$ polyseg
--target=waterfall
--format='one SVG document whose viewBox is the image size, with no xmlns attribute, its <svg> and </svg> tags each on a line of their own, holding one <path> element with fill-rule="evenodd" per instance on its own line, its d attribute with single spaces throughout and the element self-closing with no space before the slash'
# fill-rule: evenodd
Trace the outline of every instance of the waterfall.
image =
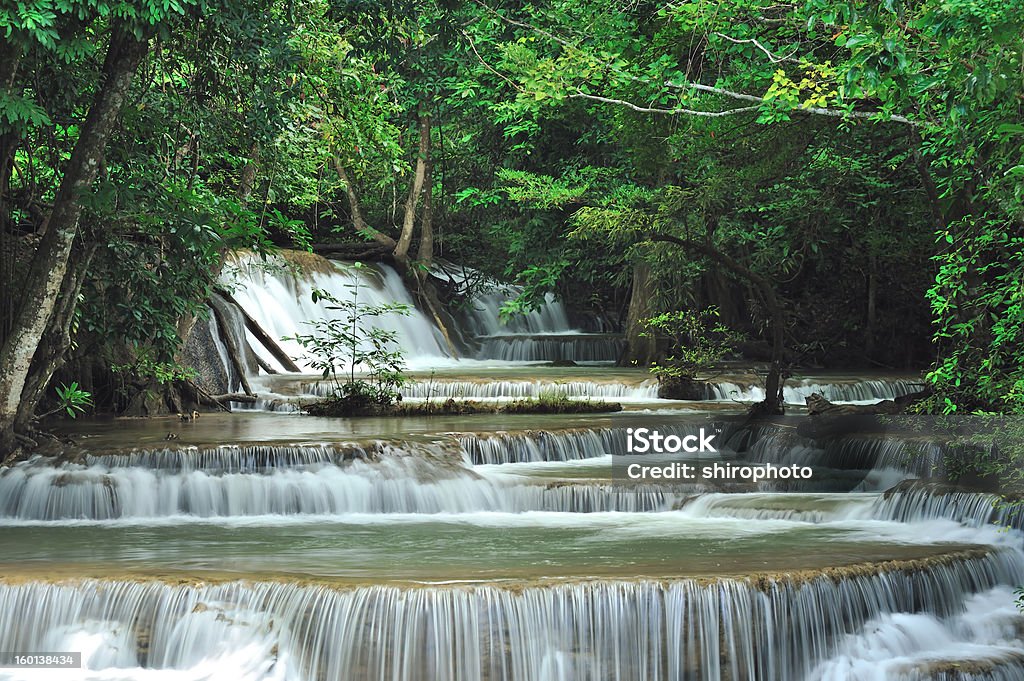
<svg viewBox="0 0 1024 681">
<path fill-rule="evenodd" d="M 344 467 L 329 465 L 316 468 L 283 468 L 263 474 L 214 474 L 203 470 L 166 471 L 137 468 L 74 467 L 16 468 L 0 478 L 0 520 L 106 520 L 126 518 L 162 518 L 188 516 L 207 518 L 281 514 L 340 515 L 354 513 L 444 513 L 545 511 L 583 513 L 610 511 L 639 512 L 667 510 L 669 493 L 656 487 L 626 494 L 610 484 L 567 485 L 512 482 L 479 476 L 466 469 L 461 474 L 425 482 L 416 477 L 398 459 L 374 463 L 354 462 Z"/>
<path fill-rule="evenodd" d="M 302 252 L 283 251 L 264 264 L 247 255 L 239 256 L 222 277 L 223 286 L 231 290 L 238 304 L 306 371 L 312 371 L 304 350 L 295 342 L 280 339 L 309 331 L 308 321 L 341 317 L 337 311 L 329 310 L 329 302 L 312 303 L 312 288 L 323 290 L 341 300 L 352 300 L 354 286 L 359 285 L 359 302 L 371 305 L 398 303 L 410 306 L 410 316 L 392 314 L 378 319 L 379 327 L 396 332 L 410 368 L 428 368 L 456 364 L 447 351 L 443 336 L 430 318 L 417 309 L 399 274 L 392 268 L 383 264 L 353 268 L 351 263 L 340 263 Z M 524 362 L 563 360 L 586 361 L 614 361 L 622 348 L 622 337 L 606 334 L 583 333 L 570 325 L 565 307 L 550 294 L 537 310 L 502 318 L 499 311 L 504 303 L 519 294 L 519 288 L 484 279 L 479 273 L 448 265 L 438 271 L 462 288 L 470 277 L 485 283 L 474 287 L 457 319 L 475 348 L 475 359 Z M 271 366 L 279 367 L 278 361 L 247 331 L 239 327 L 235 332 L 248 339 L 254 350 Z"/>
<path fill-rule="evenodd" d="M 847 635 L 840 641 L 836 655 L 815 669 L 813 677 L 833 681 L 873 681 L 880 678 L 895 679 L 899 681 L 974 681 L 1024 678 L 1024 646 L 1020 631 L 1024 618 L 1015 604 L 1012 589 L 1005 587 L 998 587 L 989 591 L 975 594 L 967 599 L 963 611 L 948 617 L 941 617 L 931 613 L 886 613 L 869 620 L 859 631 Z"/>
<path fill-rule="evenodd" d="M 872 516 L 881 520 L 909 522 L 938 518 L 944 518 L 975 527 L 993 523 L 1005 527 L 1021 528 L 1024 524 L 1024 516 L 1021 509 L 1008 505 L 1001 497 L 991 494 L 972 492 L 934 490 L 927 487 L 913 487 L 909 489 L 890 492 L 878 498 L 872 510 Z"/>
<path fill-rule="evenodd" d="M 636 384 L 588 381 L 498 380 L 483 381 L 435 379 L 431 380 L 418 380 L 402 387 L 403 397 L 417 399 L 436 399 L 461 398 L 486 400 L 535 398 L 544 393 L 555 393 L 575 399 L 620 399 L 647 400 L 656 398 L 658 386 L 656 381 L 649 379 Z M 318 381 L 301 385 L 301 391 L 306 394 L 321 396 L 331 393 L 331 385 Z"/>
<path fill-rule="evenodd" d="M 224 445 L 206 448 L 192 447 L 141 449 L 125 452 L 86 455 L 85 462 L 91 466 L 115 468 L 142 468 L 173 471 L 186 471 L 201 470 L 226 473 L 261 472 L 281 467 L 305 467 L 326 464 L 337 464 L 347 460 L 361 459 L 366 460 L 374 459 L 382 453 L 384 445 L 380 443 L 360 444 L 353 443 L 328 445 Z"/>
<path fill-rule="evenodd" d="M 478 356 L 482 358 L 491 358 L 507 361 L 544 361 L 567 360 L 578 362 L 613 362 L 621 353 L 625 345 L 625 340 L 622 336 L 607 334 L 585 334 L 564 332 L 541 335 L 497 335 L 482 337 Z"/>
<path fill-rule="evenodd" d="M 1020 528 L 1022 523 L 1020 511 L 1008 506 L 996 495 L 968 492 L 940 492 L 923 487 L 881 493 L 791 493 L 781 497 L 775 493 L 703 494 L 686 501 L 683 510 L 696 517 L 723 517 L 756 520 L 782 520 L 815 523 L 871 519 L 889 522 L 915 523 L 944 519 L 975 528 L 989 525 Z"/>
<path fill-rule="evenodd" d="M 796 382 L 789 380 L 784 389 L 784 399 L 787 404 L 803 406 L 807 397 L 815 393 L 821 394 L 831 402 L 842 403 L 869 403 L 881 400 L 892 399 L 919 391 L 922 387 L 922 383 L 901 379 L 860 380 L 853 382 L 823 382 L 819 379 L 806 379 Z M 708 399 L 743 402 L 758 402 L 764 400 L 765 394 L 762 386 L 754 384 L 739 384 L 732 382 L 725 381 L 706 384 Z"/>
<path fill-rule="evenodd" d="M 610 362 L 616 360 L 624 345 L 623 337 L 610 334 L 585 333 L 571 325 L 565 307 L 550 293 L 546 294 L 543 303 L 536 309 L 502 318 L 501 309 L 506 303 L 522 293 L 521 287 L 497 282 L 474 270 L 448 265 L 437 267 L 436 275 L 453 282 L 460 289 L 470 288 L 471 292 L 460 315 L 460 321 L 466 333 L 479 346 L 475 356 L 479 359 L 522 362 L 565 360 L 581 362 Z"/>
<path fill-rule="evenodd" d="M 768 427 L 755 434 L 749 446 L 743 453 L 744 458 L 750 461 L 764 463 L 770 462 L 782 465 L 794 464 L 856 470 L 897 470 L 919 477 L 940 476 L 943 472 L 944 451 L 940 443 L 914 439 L 904 439 L 893 435 L 877 436 L 869 433 L 859 436 L 846 436 L 828 439 L 821 442 L 801 437 L 792 428 L 776 429 Z"/>
<path fill-rule="evenodd" d="M 296 342 L 281 339 L 312 331 L 307 322 L 323 319 L 347 319 L 345 313 L 330 309 L 331 303 L 322 300 L 314 304 L 311 297 L 312 288 L 323 290 L 340 300 L 351 301 L 355 292 L 359 304 L 373 305 L 400 304 L 409 306 L 410 315 L 388 314 L 373 319 L 374 324 L 380 328 L 397 333 L 397 339 L 411 368 L 436 366 L 450 361 L 440 332 L 426 316 L 418 310 L 398 273 L 388 265 L 374 265 L 357 268 L 308 254 L 284 253 L 262 265 L 251 257 L 242 257 L 222 275 L 222 283 L 231 290 L 236 301 L 282 348 L 305 371 L 312 371 L 306 351 Z M 269 365 L 281 368 L 276 359 L 247 331 L 246 336 L 254 349 Z"/>
<path fill-rule="evenodd" d="M 900 565 L 804 578 L 765 576 L 754 580 L 598 581 L 544 585 L 368 586 L 338 587 L 272 582 L 233 582 L 203 585 L 108 580 L 0 585 L 0 650 L 82 650 L 86 668 L 100 671 L 75 678 L 115 679 L 149 670 L 180 670 L 178 678 L 285 679 L 299 681 L 323 679 L 414 681 L 591 681 L 596 679 L 793 681 L 858 649 L 855 641 L 888 622 L 909 621 L 916 632 L 934 621 L 975 625 L 974 637 L 987 643 L 995 626 L 1009 627 L 1009 612 L 1000 611 L 1000 623 L 979 624 L 979 610 L 1024 575 L 1024 562 L 1018 552 L 1000 550 L 916 563 L 911 571 Z M 23 678 L 8 670 L 0 670 L 0 679 Z"/>
<path fill-rule="evenodd" d="M 552 461 L 572 461 L 627 453 L 627 431 L 625 427 L 552 431 L 500 432 L 488 435 L 472 434 L 457 434 L 459 441 L 468 459 L 475 464 L 498 464 Z M 665 435 L 675 435 L 680 437 L 698 434 L 701 429 L 720 432 L 719 441 L 727 442 L 737 423 L 724 421 L 713 422 L 659 425 L 657 430 Z"/>
<path fill-rule="evenodd" d="M 564 306 L 551 293 L 545 294 L 544 303 L 537 308 L 521 314 L 510 315 L 503 319 L 500 310 L 509 301 L 519 296 L 523 292 L 521 287 L 497 281 L 474 269 L 448 263 L 435 265 L 434 275 L 453 284 L 456 289 L 470 294 L 461 312 L 465 329 L 471 335 L 481 337 L 509 334 L 528 334 L 561 333 L 579 331 L 571 326 Z"/>
<path fill-rule="evenodd" d="M 562 483 L 556 480 L 534 480 L 499 472 L 478 473 L 462 462 L 487 449 L 494 460 L 510 460 L 515 454 L 498 455 L 494 444 L 480 445 L 477 436 L 462 435 L 459 442 L 402 444 L 401 448 L 386 442 L 342 447 L 314 446 L 257 446 L 150 450 L 88 457 L 85 463 L 56 464 L 42 459 L 21 463 L 0 472 L 0 520 L 49 521 L 66 519 L 101 520 L 190 516 L 207 518 L 277 514 L 342 515 L 352 513 L 442 513 L 550 511 L 584 513 L 608 511 L 641 512 L 668 510 L 677 496 L 657 486 L 624 492 L 608 482 Z M 555 449 L 582 456 L 581 447 L 593 445 L 607 448 L 623 438 L 622 433 L 580 440 L 572 433 L 546 436 L 543 448 L 560 439 L 569 443 Z M 532 441 L 525 451 L 539 451 Z"/>
</svg>

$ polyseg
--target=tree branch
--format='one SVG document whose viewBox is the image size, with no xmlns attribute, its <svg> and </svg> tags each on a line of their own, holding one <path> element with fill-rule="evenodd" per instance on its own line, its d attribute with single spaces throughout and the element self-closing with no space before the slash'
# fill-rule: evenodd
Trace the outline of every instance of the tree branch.
<svg viewBox="0 0 1024 681">
<path fill-rule="evenodd" d="M 575 94 L 568 95 L 572 98 L 579 98 L 622 106 L 638 112 L 665 115 L 689 115 L 707 117 L 721 117 L 760 110 L 758 106 L 751 106 L 722 111 L 703 111 L 684 108 L 667 109 L 643 107 L 624 100 L 592 95 L 577 90 Z"/>
<path fill-rule="evenodd" d="M 644 107 L 625 100 L 588 94 L 579 89 L 568 98 L 583 99 L 622 106 L 638 112 L 662 115 L 687 115 L 705 117 L 721 117 L 760 110 L 760 106 L 749 106 L 719 111 L 705 111 L 681 107 L 667 108 Z M 817 107 L 796 108 L 791 111 L 846 119 L 873 119 L 881 115 L 875 112 L 853 111 Z M 666 86 L 682 89 L 687 88 L 720 95 L 739 100 L 753 102 L 759 105 L 765 102 L 764 98 L 758 96 L 735 92 L 715 87 L 694 83 L 684 85 L 667 82 Z M 917 127 L 917 123 L 903 116 L 894 114 L 883 118 L 883 121 L 900 123 Z"/>
<path fill-rule="evenodd" d="M 783 57 L 777 57 L 756 39 L 736 39 L 719 32 L 713 34 L 735 44 L 752 44 L 768 56 L 769 60 L 773 63 L 779 63 L 787 61 L 797 61 L 791 58 L 795 52 Z"/>
<path fill-rule="evenodd" d="M 681 89 L 692 89 L 719 95 L 743 101 L 762 103 L 766 100 L 758 96 L 735 92 L 721 88 L 695 83 L 678 84 L 670 82 L 665 82 L 666 87 Z M 877 112 L 851 111 L 816 107 L 794 109 L 793 111 L 840 118 L 849 118 L 868 119 L 875 118 L 881 114 Z M 893 114 L 886 116 L 883 120 L 893 122 L 903 123 L 912 126 L 919 124 L 901 115 Z"/>
<path fill-rule="evenodd" d="M 353 223 L 355 230 L 360 236 L 367 237 L 389 248 L 393 248 L 398 244 L 394 239 L 370 226 L 366 221 L 362 213 L 357 193 L 350 177 L 337 155 L 331 155 L 335 170 L 345 187 L 346 196 L 348 201 Z"/>
</svg>

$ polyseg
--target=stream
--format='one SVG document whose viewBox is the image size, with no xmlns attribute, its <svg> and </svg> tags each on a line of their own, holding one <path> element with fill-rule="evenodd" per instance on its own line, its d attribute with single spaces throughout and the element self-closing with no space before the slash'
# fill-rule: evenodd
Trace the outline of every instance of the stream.
<svg viewBox="0 0 1024 681">
<path fill-rule="evenodd" d="M 423 315 L 400 322 L 417 373 L 407 399 L 513 399 L 555 389 L 573 397 L 622 401 L 621 413 L 565 416 L 505 415 L 329 419 L 295 413 L 324 389 L 314 374 L 251 374 L 261 400 L 228 414 L 204 414 L 198 419 L 79 419 L 64 429 L 86 453 L 59 460 L 36 458 L 0 470 L 0 652 L 81 653 L 82 669 L 0 667 L 3 680 L 264 681 L 1001 681 L 1024 679 L 1024 620 L 1013 590 L 1024 583 L 1024 534 L 990 494 L 890 488 L 906 480 L 941 473 L 940 442 L 923 452 L 894 437 L 850 436 L 824 447 L 774 430 L 745 431 L 738 426 L 746 403 L 760 399 L 755 380 L 742 372 L 709 378 L 706 402 L 662 401 L 646 372 L 602 365 L 620 342 L 599 329 L 574 329 L 555 302 L 509 330 L 491 322 L 500 301 L 492 295 L 465 322 L 484 341 L 473 359 L 452 359 Z M 625 453 L 627 429 L 641 426 L 681 435 L 712 427 L 721 439 L 718 451 L 685 455 L 690 462 L 794 463 L 814 467 L 812 481 L 721 481 L 628 485 L 612 477 L 612 462 Z M 234 294 L 240 305 L 279 338 L 318 314 L 302 287 L 313 285 L 341 290 L 350 275 L 323 270 L 299 277 L 258 271 Z M 822 374 L 791 379 L 785 400 L 796 405 L 814 391 L 838 402 L 866 403 L 913 392 L 913 376 Z M 387 270 L 366 284 L 381 301 L 409 297 Z M 571 359 L 575 352 L 592 364 L 560 368 L 536 366 L 552 354 Z"/>
</svg>

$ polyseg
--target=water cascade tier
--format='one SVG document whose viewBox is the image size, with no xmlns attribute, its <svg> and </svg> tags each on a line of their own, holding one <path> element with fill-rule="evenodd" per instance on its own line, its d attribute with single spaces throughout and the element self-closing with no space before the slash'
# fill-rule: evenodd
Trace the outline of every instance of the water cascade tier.
<svg viewBox="0 0 1024 681">
<path fill-rule="evenodd" d="M 296 334 L 312 333 L 311 320 L 347 319 L 344 310 L 331 309 L 336 306 L 328 300 L 313 301 L 313 289 L 325 292 L 340 301 L 372 306 L 398 304 L 408 306 L 409 315 L 387 314 L 374 320 L 380 328 L 395 332 L 411 366 L 432 366 L 444 362 L 449 355 L 440 332 L 415 306 L 397 271 L 384 265 L 356 267 L 307 254 L 284 252 L 281 256 L 265 262 L 243 256 L 236 260 L 223 277 L 225 285 L 242 309 L 305 371 L 314 372 L 307 351 L 294 338 Z M 246 340 L 267 364 L 281 371 L 286 370 L 279 361 L 250 331 L 246 331 Z"/>
<path fill-rule="evenodd" d="M 789 379 L 784 389 L 784 399 L 787 404 L 804 405 L 807 397 L 813 394 L 819 394 L 834 403 L 861 404 L 893 399 L 919 391 L 924 387 L 920 382 L 900 378 L 886 379 L 836 380 L 831 381 L 814 378 L 804 379 Z M 713 400 L 728 400 L 740 402 L 760 402 L 766 397 L 762 384 L 738 383 L 730 381 L 716 381 L 707 384 L 707 398 Z"/>
<path fill-rule="evenodd" d="M 478 368 L 459 370 L 441 369 L 431 372 L 412 372 L 411 381 L 401 389 L 404 399 L 423 401 L 461 400 L 502 401 L 558 396 L 574 399 L 619 402 L 629 406 L 666 405 L 667 401 L 658 398 L 659 383 L 645 371 L 612 367 L 529 367 L 507 368 Z M 818 392 L 838 404 L 865 404 L 898 397 L 918 389 L 918 384 L 902 379 L 876 379 L 852 381 L 845 377 L 819 377 L 795 380 L 786 388 L 785 397 L 789 404 L 803 406 L 807 396 Z M 332 394 L 337 387 L 332 381 L 308 378 L 272 377 L 264 380 L 258 392 L 264 397 L 257 408 L 272 411 L 300 411 L 302 404 Z M 707 400 L 718 404 L 746 403 L 763 399 L 763 391 L 754 385 L 741 390 L 733 382 L 709 383 L 705 384 Z"/>
<path fill-rule="evenodd" d="M 880 655 L 867 644 L 882 632 L 902 629 L 907 636 L 889 643 L 892 658 L 931 635 L 933 647 L 947 640 L 965 641 L 960 627 L 967 627 L 968 646 L 975 657 L 1014 656 L 1016 639 L 1004 637 L 1021 619 L 1004 607 L 984 625 L 987 606 L 1011 594 L 1008 586 L 1024 569 L 1018 556 L 1008 553 L 973 554 L 968 552 L 941 559 L 839 570 L 831 574 L 795 577 L 763 575 L 754 579 L 599 581 L 538 585 L 382 585 L 347 587 L 256 581 L 233 581 L 199 586 L 135 580 L 32 581 L 0 585 L 0 647 L 6 650 L 81 650 L 88 672 L 79 679 L 135 678 L 161 669 L 174 679 L 328 679 L 416 681 L 509 681 L 619 679 L 719 681 L 723 679 L 791 680 L 817 677 L 818 670 L 871 661 Z M 45 676 L 0 669 L 0 678 L 61 678 L 48 669 Z M 847 675 L 827 678 L 868 678 Z"/>
<path fill-rule="evenodd" d="M 621 335 L 608 333 L 594 333 L 605 329 L 594 328 L 586 331 L 570 324 L 567 309 L 550 292 L 539 307 L 523 313 L 502 316 L 502 310 L 506 303 L 521 294 L 522 288 L 495 281 L 472 269 L 448 265 L 436 268 L 435 275 L 453 284 L 455 288 L 469 292 L 457 315 L 464 334 L 473 346 L 472 356 L 481 360 L 498 360 L 504 362 L 529 362 L 563 360 L 578 362 L 614 362 L 623 351 L 624 341 Z M 601 326 L 595 317 L 589 320 L 591 328 Z"/>
<path fill-rule="evenodd" d="M 470 418 L 434 424 L 441 432 L 425 431 L 416 438 L 378 439 L 356 431 L 347 443 L 261 443 L 262 424 L 295 437 L 322 437 L 316 418 L 225 415 L 179 431 L 199 438 L 220 429 L 220 421 L 237 418 L 235 436 L 258 440 L 250 444 L 113 448 L 62 462 L 39 458 L 0 470 L 0 520 L 41 521 L 179 517 L 220 518 L 269 515 L 342 515 L 351 513 L 592 512 L 613 511 L 642 512 L 705 508 L 725 517 L 769 519 L 873 518 L 905 522 L 942 518 L 974 526 L 991 522 L 1020 525 L 1019 517 L 992 495 L 911 486 L 880 494 L 902 480 L 934 473 L 943 455 L 940 445 L 930 442 L 922 459 L 920 444 L 873 436 L 850 436 L 820 444 L 797 435 L 793 428 L 767 426 L 751 430 L 736 419 L 641 417 L 602 420 L 607 425 L 477 432 L 448 431 L 444 427 L 477 423 Z M 714 432 L 720 451 L 690 455 L 690 464 L 792 465 L 814 467 L 811 481 L 698 480 L 669 486 L 636 484 L 625 487 L 610 475 L 615 456 L 627 456 L 629 432 L 636 425 L 680 438 Z M 776 491 L 833 493 L 851 490 L 870 493 L 869 512 L 858 495 L 833 494 L 843 508 L 824 516 L 819 508 L 804 508 L 801 495 L 763 497 L 752 493 Z M 709 492 L 727 492 L 726 497 L 749 501 L 714 506 L 718 497 Z M 509 424 L 531 422 L 527 417 L 509 420 Z M 689 504 L 694 495 L 703 493 L 700 503 Z M 126 434 L 137 432 L 131 422 Z"/>
<path fill-rule="evenodd" d="M 363 305 L 398 304 L 408 306 L 408 315 L 388 314 L 373 321 L 382 328 L 394 331 L 412 369 L 459 365 L 432 319 L 418 308 L 400 276 L 392 267 L 382 264 L 366 265 L 330 260 L 306 253 L 285 251 L 265 262 L 241 254 L 221 279 L 241 308 L 296 361 L 302 371 L 312 370 L 304 349 L 291 339 L 297 334 L 310 333 L 309 320 L 343 319 L 346 313 L 328 300 L 312 301 L 313 290 L 323 291 L 341 302 Z M 551 295 L 538 309 L 504 319 L 501 314 L 502 305 L 519 294 L 519 289 L 483 279 L 475 272 L 472 279 L 485 282 L 472 285 L 472 293 L 461 303 L 454 321 L 459 327 L 455 338 L 463 338 L 468 345 L 458 350 L 463 358 L 503 362 L 531 362 L 561 360 L 592 362 L 613 362 L 622 350 L 622 338 L 614 334 L 586 333 L 570 325 L 565 307 Z M 271 366 L 282 370 L 280 362 L 247 330 L 244 337 L 255 351 Z M 224 348 L 219 348 L 226 367 L 230 368 Z M 459 282 L 467 280 L 461 269 Z M 232 328 L 231 333 L 241 333 L 241 328 Z"/>
<path fill-rule="evenodd" d="M 853 432 L 818 440 L 801 419 L 750 426 L 742 416 L 720 408 L 588 415 L 496 415 L 342 419 L 256 412 L 208 415 L 190 423 L 173 420 L 81 421 L 68 430 L 81 448 L 0 468 L 0 651 L 81 652 L 84 670 L 0 668 L 0 681 L 205 681 L 216 679 L 255 681 L 904 681 L 1020 679 L 1024 663 L 1024 621 L 1013 592 L 1024 580 L 1024 543 L 1019 521 L 998 497 L 915 479 L 941 473 L 945 444 L 935 437 Z M 679 437 L 713 431 L 718 450 L 677 456 L 696 466 L 813 466 L 814 479 L 808 482 L 704 480 L 664 485 L 613 478 L 613 460 L 664 461 L 664 455 L 627 454 L 628 430 L 639 426 Z M 586 389 L 627 383 L 588 375 Z M 455 381 L 484 386 L 489 378 L 470 372 Z"/>
</svg>

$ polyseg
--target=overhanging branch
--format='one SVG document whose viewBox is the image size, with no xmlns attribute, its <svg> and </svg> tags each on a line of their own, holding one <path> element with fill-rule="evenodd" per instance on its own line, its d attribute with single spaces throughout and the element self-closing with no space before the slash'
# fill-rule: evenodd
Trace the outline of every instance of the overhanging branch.
<svg viewBox="0 0 1024 681">
<path fill-rule="evenodd" d="M 756 103 L 758 106 L 748 106 L 718 111 L 697 110 L 683 107 L 667 108 L 645 107 L 626 100 L 589 94 L 578 89 L 568 98 L 583 99 L 621 106 L 642 113 L 673 116 L 678 115 L 686 115 L 712 118 L 729 116 L 742 113 L 758 111 L 765 101 L 764 97 L 735 92 L 721 88 L 694 83 L 684 85 L 667 82 L 666 86 L 681 89 L 687 88 L 719 95 L 738 100 Z M 903 116 L 894 114 L 886 116 L 877 112 L 851 111 L 818 107 L 805 107 L 791 110 L 797 113 L 805 113 L 845 119 L 877 119 L 880 115 L 883 122 L 894 122 L 916 127 L 917 123 Z"/>
<path fill-rule="evenodd" d="M 881 121 L 896 122 L 916 127 L 917 123 L 903 116 L 896 114 L 884 115 L 878 112 L 851 111 L 818 107 L 797 108 L 792 111 L 839 118 L 873 119 L 882 116 Z M 736 92 L 722 88 L 695 83 L 680 84 L 671 82 L 665 82 L 666 87 L 681 89 L 691 89 L 727 97 L 743 101 L 755 102 L 759 104 L 766 102 L 763 97 Z"/>
<path fill-rule="evenodd" d="M 687 115 L 707 117 L 722 117 L 747 112 L 757 111 L 760 107 L 756 106 L 739 107 L 741 108 L 719 111 L 705 111 L 682 108 L 667 109 L 643 107 L 628 101 L 624 100 L 588 94 L 579 90 L 574 94 L 569 95 L 570 98 L 577 98 L 622 106 L 638 112 L 665 115 Z"/>
<path fill-rule="evenodd" d="M 787 61 L 797 61 L 791 57 L 795 52 L 785 56 L 779 57 L 773 54 L 772 52 L 756 39 L 737 39 L 716 31 L 715 35 L 735 44 L 752 44 L 768 56 L 769 60 L 773 63 L 779 63 Z"/>
</svg>

